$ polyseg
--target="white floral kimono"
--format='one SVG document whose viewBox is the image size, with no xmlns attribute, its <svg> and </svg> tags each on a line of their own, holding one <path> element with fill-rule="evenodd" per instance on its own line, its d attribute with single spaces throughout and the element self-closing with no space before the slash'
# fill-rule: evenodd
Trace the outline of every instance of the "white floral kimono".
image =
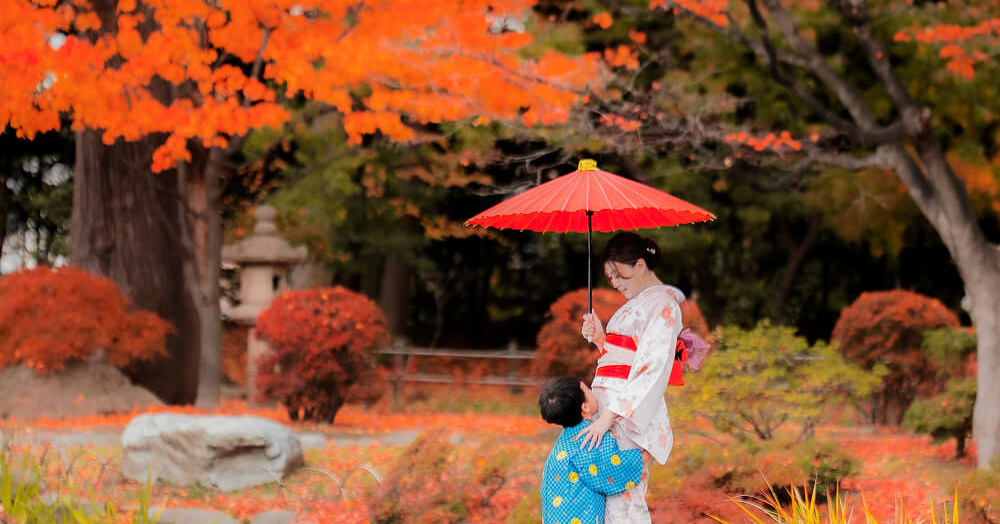
<svg viewBox="0 0 1000 524">
<path fill-rule="evenodd" d="M 608 322 L 605 330 L 607 334 L 592 387 L 602 410 L 608 409 L 621 417 L 611 428 L 621 448 L 640 448 L 647 451 L 641 482 L 630 490 L 607 498 L 605 516 L 606 524 L 651 522 L 645 497 L 648 484 L 650 456 L 662 465 L 667 461 L 674 442 L 664 395 L 675 358 L 677 337 L 682 329 L 680 305 L 685 299 L 684 293 L 672 286 L 656 285 L 643 290 L 617 310 Z"/>
</svg>

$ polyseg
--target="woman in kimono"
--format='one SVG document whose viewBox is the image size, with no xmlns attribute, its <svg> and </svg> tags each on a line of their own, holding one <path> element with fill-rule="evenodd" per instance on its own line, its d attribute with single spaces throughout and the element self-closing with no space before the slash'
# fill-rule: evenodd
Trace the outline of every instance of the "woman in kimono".
<svg viewBox="0 0 1000 524">
<path fill-rule="evenodd" d="M 653 271 L 660 256 L 660 249 L 654 241 L 629 232 L 616 234 L 607 244 L 602 257 L 604 271 L 612 286 L 628 299 L 611 317 L 605 330 L 595 313 L 585 314 L 581 334 L 596 345 L 600 353 L 592 389 L 598 399 L 601 411 L 595 422 L 575 438 L 581 439 L 581 447 L 598 445 L 607 431 L 611 430 L 622 448 L 643 448 L 644 468 L 641 483 L 624 493 L 607 498 L 605 518 L 608 524 L 625 523 L 635 524 L 650 523 L 650 518 L 645 498 L 651 462 L 665 463 L 672 449 L 673 437 L 664 396 L 675 361 L 678 335 L 682 329 L 680 304 L 686 298 L 678 288 L 662 284 Z M 679 368 L 673 374 L 679 378 Z"/>
</svg>

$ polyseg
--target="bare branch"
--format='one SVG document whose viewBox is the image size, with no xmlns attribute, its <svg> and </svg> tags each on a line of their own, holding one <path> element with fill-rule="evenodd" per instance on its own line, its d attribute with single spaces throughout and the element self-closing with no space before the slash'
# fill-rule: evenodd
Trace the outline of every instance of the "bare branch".
<svg viewBox="0 0 1000 524">
<path fill-rule="evenodd" d="M 879 127 L 870 111 L 866 106 L 860 93 L 835 71 L 830 66 L 817 50 L 802 37 L 792 17 L 784 8 L 778 0 L 762 0 L 776 21 L 786 39 L 795 51 L 806 60 L 807 68 L 821 80 L 833 91 L 863 131 L 875 130 Z"/>
<path fill-rule="evenodd" d="M 864 50 L 869 64 L 878 77 L 889 98 L 900 112 L 908 135 L 915 136 L 927 129 L 925 120 L 921 117 L 920 110 L 895 72 L 890 63 L 887 50 L 882 42 L 874 33 L 874 29 L 869 16 L 865 8 L 863 0 L 828 0 L 854 28 L 859 43 Z"/>
</svg>

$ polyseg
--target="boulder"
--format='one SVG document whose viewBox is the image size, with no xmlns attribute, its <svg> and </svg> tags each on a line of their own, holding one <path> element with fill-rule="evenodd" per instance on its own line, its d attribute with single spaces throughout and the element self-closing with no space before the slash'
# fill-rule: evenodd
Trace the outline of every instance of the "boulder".
<svg viewBox="0 0 1000 524">
<path fill-rule="evenodd" d="M 241 524 L 235 518 L 225 513 L 218 511 L 206 509 L 170 507 L 166 508 L 154 507 L 149 509 L 148 516 L 150 522 L 156 522 L 156 524 Z"/>
<path fill-rule="evenodd" d="M 142 482 L 152 473 L 152 479 L 182 486 L 197 484 L 227 491 L 280 480 L 283 476 L 304 464 L 302 450 L 298 437 L 290 428 L 269 419 L 247 416 L 190 415 L 171 413 L 147 413 L 135 417 L 126 427 L 122 434 L 123 458 L 122 473 L 129 478 Z"/>
</svg>

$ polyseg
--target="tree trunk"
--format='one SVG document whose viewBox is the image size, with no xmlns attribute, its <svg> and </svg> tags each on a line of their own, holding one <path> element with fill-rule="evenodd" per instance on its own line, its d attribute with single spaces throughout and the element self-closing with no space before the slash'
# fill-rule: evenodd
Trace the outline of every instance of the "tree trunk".
<svg viewBox="0 0 1000 524">
<path fill-rule="evenodd" d="M 978 386 L 973 419 L 973 436 L 977 445 L 977 463 L 980 468 L 988 468 L 995 457 L 1000 456 L 1000 249 L 986 239 L 972 211 L 964 185 L 954 174 L 935 136 L 929 132 L 914 139 L 914 149 L 919 152 L 919 163 L 907 153 L 901 145 L 891 147 L 890 155 L 896 171 L 906 184 L 912 197 L 941 237 L 957 267 L 965 287 L 971 317 L 977 332 Z"/>
<path fill-rule="evenodd" d="M 198 356 L 200 352 L 198 315 L 192 298 L 183 284 L 183 253 L 178 247 L 176 172 L 151 173 L 148 160 L 159 141 L 153 136 L 137 142 L 116 141 L 111 147 L 102 143 L 100 131 L 86 130 L 77 133 L 74 193 L 70 245 L 72 263 L 94 274 L 105 276 L 116 282 L 137 307 L 153 311 L 169 322 L 176 331 L 167 338 L 168 357 L 151 362 L 138 363 L 126 371 L 135 382 L 149 389 L 168 404 L 186 404 L 195 401 L 198 372 Z"/>
<path fill-rule="evenodd" d="M 209 410 L 218 406 L 220 397 L 221 373 L 221 346 L 222 324 L 220 302 L 220 263 L 223 229 L 221 211 L 221 176 L 225 154 L 221 148 L 214 147 L 209 152 L 201 169 L 192 169 L 192 164 L 183 162 L 178 169 L 178 190 L 184 192 L 185 199 L 177 203 L 176 211 L 185 228 L 181 232 L 181 244 L 186 255 L 183 262 L 184 281 L 189 294 L 193 295 L 200 325 L 200 351 L 196 405 Z"/>
<path fill-rule="evenodd" d="M 7 203 L 11 197 L 10 192 L 6 184 L 7 178 L 0 172 L 0 259 L 2 259 L 5 240 L 8 232 L 8 214 Z"/>
<path fill-rule="evenodd" d="M 403 330 L 409 303 L 410 287 L 410 270 L 398 256 L 389 256 L 386 261 L 381 286 L 379 304 L 385 315 L 390 332 L 399 336 Z"/>
<path fill-rule="evenodd" d="M 973 420 L 973 436 L 977 446 L 977 463 L 980 468 L 988 468 L 992 459 L 1000 455 L 1000 317 L 1000 252 L 993 248 L 990 253 L 982 253 L 981 257 L 959 265 L 971 304 L 971 316 L 976 329 L 978 366 L 977 391 Z"/>
</svg>

